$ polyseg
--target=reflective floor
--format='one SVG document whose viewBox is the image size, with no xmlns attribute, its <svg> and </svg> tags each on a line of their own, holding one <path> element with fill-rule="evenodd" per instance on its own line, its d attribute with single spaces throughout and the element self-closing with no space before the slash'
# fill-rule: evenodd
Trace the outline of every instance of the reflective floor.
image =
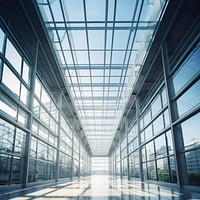
<svg viewBox="0 0 200 200">
<path fill-rule="evenodd" d="M 128 200 L 169 200 L 195 200 L 200 199 L 200 194 L 196 193 L 180 192 L 176 189 L 171 189 L 151 184 L 143 183 L 136 181 L 129 181 L 111 180 L 106 176 L 96 176 L 91 177 L 90 179 L 86 179 L 78 180 L 71 182 L 59 184 L 41 189 L 34 187 L 36 188 L 14 191 L 5 193 L 0 195 L 0 199 L 3 200 L 9 199 L 16 200 L 69 200 L 73 199 L 78 200 L 117 200 L 121 199 Z"/>
</svg>

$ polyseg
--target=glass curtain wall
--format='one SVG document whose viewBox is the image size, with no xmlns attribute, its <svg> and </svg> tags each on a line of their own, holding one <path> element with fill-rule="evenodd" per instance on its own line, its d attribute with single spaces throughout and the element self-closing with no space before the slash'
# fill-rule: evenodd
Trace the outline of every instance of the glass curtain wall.
<svg viewBox="0 0 200 200">
<path fill-rule="evenodd" d="M 111 173 L 117 176 L 124 175 L 125 160 L 129 159 L 129 164 L 128 168 L 129 172 L 129 178 L 143 178 L 144 180 L 151 180 L 161 182 L 173 183 L 177 184 L 178 180 L 177 173 L 176 158 L 180 159 L 183 164 L 181 167 L 184 172 L 186 171 L 186 179 L 183 184 L 188 185 L 200 186 L 200 163 L 199 159 L 200 153 L 200 136 L 199 132 L 200 126 L 200 57 L 200 45 L 198 44 L 191 49 L 189 54 L 173 69 L 171 69 L 170 76 L 167 81 L 172 84 L 171 99 L 168 100 L 165 83 L 160 84 L 156 91 L 140 108 L 139 115 L 139 122 L 136 120 L 133 126 L 129 127 L 128 140 L 124 139 L 121 142 L 121 151 L 117 145 L 111 155 L 115 167 L 111 167 Z M 171 125 L 169 106 L 168 102 L 171 103 L 172 110 L 174 117 Z M 124 154 L 125 144 L 129 150 L 129 155 Z M 139 164 L 139 163 L 139 157 L 142 161 L 142 171 Z M 178 150 L 177 158 L 175 156 L 175 147 L 177 152 Z M 138 125 L 140 131 L 138 134 Z M 120 173 L 120 164 L 122 170 Z M 116 172 L 113 170 L 116 166 Z"/>
<path fill-rule="evenodd" d="M 200 44 L 198 44 L 192 51 L 188 57 L 184 60 L 180 66 L 172 75 L 172 80 L 174 88 L 174 100 L 173 102 L 177 109 L 176 120 L 181 122 L 176 124 L 176 129 L 177 133 L 181 136 L 182 141 L 182 145 L 179 153 L 185 157 L 186 163 L 186 168 L 188 179 L 188 184 L 191 185 L 200 186 L 200 136 L 199 132 L 200 128 L 200 113 L 199 109 L 200 105 Z"/>
<path fill-rule="evenodd" d="M 29 112 L 28 107 L 28 98 L 30 90 L 29 74 L 30 68 L 29 63 L 21 53 L 22 52 L 17 51 L 15 47 L 11 38 L 7 38 L 3 30 L 0 27 L 0 185 L 17 184 L 21 184 L 23 176 L 23 169 L 25 149 L 25 145 L 26 135 L 30 131 L 26 129 L 27 125 L 27 119 Z"/>
<path fill-rule="evenodd" d="M 6 31 L 0 28 L 0 185 L 22 184 L 23 180 L 25 159 L 26 143 L 27 136 L 31 133 L 30 148 L 30 156 L 28 175 L 28 182 L 42 181 L 47 180 L 55 180 L 58 162 L 59 170 L 58 178 L 72 178 L 73 176 L 83 176 L 90 174 L 90 157 L 85 148 L 79 141 L 73 128 L 69 123 L 64 112 L 58 110 L 58 104 L 53 94 L 49 89 L 44 80 L 41 81 L 40 76 L 36 75 L 35 83 L 33 113 L 29 109 L 30 88 L 31 76 L 31 62 L 27 58 L 22 48 L 18 45 L 14 38 L 9 35 L 9 30 Z M 30 131 L 28 127 L 28 119 L 31 114 L 33 118 Z M 58 136 L 59 130 L 59 122 L 60 124 L 60 136 Z M 59 121 L 59 114 L 61 115 L 60 122 Z M 58 145 L 59 137 L 60 140 Z"/>
</svg>

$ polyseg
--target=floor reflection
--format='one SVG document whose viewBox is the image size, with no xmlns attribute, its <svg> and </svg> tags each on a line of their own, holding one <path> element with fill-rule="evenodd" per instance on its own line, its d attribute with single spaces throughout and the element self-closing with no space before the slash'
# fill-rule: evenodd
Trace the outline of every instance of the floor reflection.
<svg viewBox="0 0 200 200">
<path fill-rule="evenodd" d="M 76 181 L 66 183 L 58 184 L 47 188 L 47 187 L 39 190 L 38 188 L 16 191 L 0 194 L 0 199 L 3 200 L 11 199 L 14 200 L 45 200 L 49 199 L 54 200 L 113 200 L 121 200 L 119 199 L 128 200 L 193 200 L 200 199 L 200 194 L 197 193 L 181 192 L 176 189 L 172 189 L 155 185 L 153 184 L 142 183 L 138 181 L 132 181 L 116 179 L 111 179 L 107 176 L 99 176 L 95 175 L 88 179 L 74 180 Z"/>
</svg>

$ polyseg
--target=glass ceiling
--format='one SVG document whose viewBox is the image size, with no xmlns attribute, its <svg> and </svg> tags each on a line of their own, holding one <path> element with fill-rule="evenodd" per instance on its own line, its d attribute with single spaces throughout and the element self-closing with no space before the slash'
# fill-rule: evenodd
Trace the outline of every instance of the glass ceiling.
<svg viewBox="0 0 200 200">
<path fill-rule="evenodd" d="M 93 155 L 108 155 L 113 140 L 117 130 L 125 108 L 134 86 L 136 80 L 157 28 L 166 4 L 166 0 L 36 0 L 40 10 L 51 41 L 59 61 L 60 67 L 65 75 L 67 84 L 74 102 L 78 116 L 81 121 L 82 125 Z"/>
</svg>

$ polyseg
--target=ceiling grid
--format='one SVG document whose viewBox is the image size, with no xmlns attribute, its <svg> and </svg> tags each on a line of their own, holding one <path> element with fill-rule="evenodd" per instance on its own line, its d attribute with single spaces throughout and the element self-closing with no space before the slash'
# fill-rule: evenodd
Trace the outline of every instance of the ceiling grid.
<svg viewBox="0 0 200 200">
<path fill-rule="evenodd" d="M 44 23 L 48 32 L 58 59 L 61 68 L 64 74 L 76 108 L 77 115 L 83 127 L 83 130 L 94 156 L 107 156 L 109 152 L 112 142 L 116 134 L 120 120 L 123 116 L 126 105 L 130 97 L 136 80 L 143 63 L 147 51 L 153 39 L 153 36 L 156 31 L 161 18 L 161 14 L 165 7 L 167 1 L 163 0 L 36 0 L 43 18 Z"/>
</svg>

